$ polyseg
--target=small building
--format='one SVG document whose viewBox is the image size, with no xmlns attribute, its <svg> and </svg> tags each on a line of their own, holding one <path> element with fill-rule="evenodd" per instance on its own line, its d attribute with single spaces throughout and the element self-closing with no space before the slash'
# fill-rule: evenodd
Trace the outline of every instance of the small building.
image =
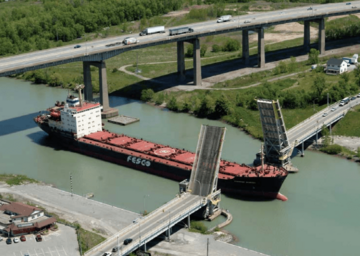
<svg viewBox="0 0 360 256">
<path fill-rule="evenodd" d="M 53 217 L 50 217 L 45 215 L 43 210 L 39 208 L 18 202 L 12 202 L 8 203 L 5 203 L 0 206 L 0 225 L 2 228 L 1 233 L 7 236 L 14 236 L 32 233 L 37 232 L 54 224 L 57 220 Z"/>
<path fill-rule="evenodd" d="M 332 58 L 328 60 L 326 68 L 326 74 L 332 74 L 334 75 L 341 74 L 347 71 L 347 64 L 344 60 L 333 58 Z"/>
</svg>

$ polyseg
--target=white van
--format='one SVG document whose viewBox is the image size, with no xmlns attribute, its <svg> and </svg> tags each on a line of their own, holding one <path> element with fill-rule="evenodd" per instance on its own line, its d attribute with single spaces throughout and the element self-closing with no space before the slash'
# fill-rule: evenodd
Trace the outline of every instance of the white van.
<svg viewBox="0 0 360 256">
<path fill-rule="evenodd" d="M 350 100 L 350 99 L 351 98 L 347 97 L 342 100 L 341 101 L 339 105 L 342 106 L 346 105 L 346 103 L 347 105 Z"/>
<path fill-rule="evenodd" d="M 139 41 L 135 38 L 132 37 L 124 39 L 123 43 L 126 45 L 135 44 L 137 44 Z"/>
</svg>

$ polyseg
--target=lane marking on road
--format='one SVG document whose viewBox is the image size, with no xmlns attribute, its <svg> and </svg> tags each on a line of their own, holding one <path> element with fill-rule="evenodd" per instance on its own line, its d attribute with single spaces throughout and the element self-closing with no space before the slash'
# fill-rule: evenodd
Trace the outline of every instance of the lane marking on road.
<svg viewBox="0 0 360 256">
<path fill-rule="evenodd" d="M 62 246 L 63 251 L 65 252 L 65 256 L 67 256 L 67 254 L 65 248 Z"/>
</svg>

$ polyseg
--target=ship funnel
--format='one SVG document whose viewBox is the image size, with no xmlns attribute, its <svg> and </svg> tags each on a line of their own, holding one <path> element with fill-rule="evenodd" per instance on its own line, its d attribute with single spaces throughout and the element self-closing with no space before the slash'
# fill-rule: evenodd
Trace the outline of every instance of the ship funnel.
<svg viewBox="0 0 360 256">
<path fill-rule="evenodd" d="M 80 105 L 81 107 L 82 105 L 82 95 L 81 90 L 86 86 L 82 85 L 78 85 L 73 89 L 78 90 Z"/>
</svg>

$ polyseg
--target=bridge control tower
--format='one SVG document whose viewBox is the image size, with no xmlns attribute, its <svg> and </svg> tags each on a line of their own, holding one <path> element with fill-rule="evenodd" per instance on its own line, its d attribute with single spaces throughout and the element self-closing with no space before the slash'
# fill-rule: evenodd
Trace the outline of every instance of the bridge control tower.
<svg viewBox="0 0 360 256">
<path fill-rule="evenodd" d="M 259 109 L 263 133 L 264 139 L 264 145 L 265 161 L 267 162 L 285 167 L 290 165 L 290 157 L 292 153 L 294 147 L 290 145 L 288 138 L 286 129 L 282 114 L 280 105 L 278 101 L 262 99 L 258 99 L 257 104 Z"/>
</svg>

